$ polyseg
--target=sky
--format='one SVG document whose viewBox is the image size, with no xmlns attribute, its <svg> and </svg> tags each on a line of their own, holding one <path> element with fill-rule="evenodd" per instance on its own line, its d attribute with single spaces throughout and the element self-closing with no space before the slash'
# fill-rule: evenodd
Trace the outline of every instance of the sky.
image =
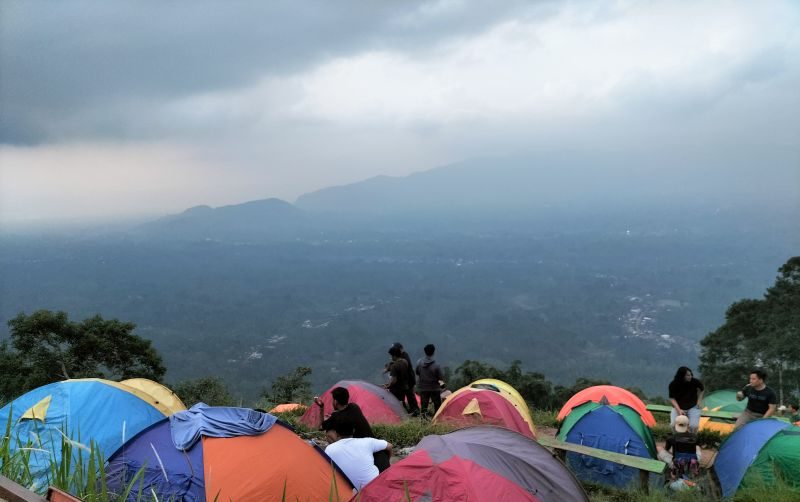
<svg viewBox="0 0 800 502">
<path fill-rule="evenodd" d="M 0 0 L 0 226 L 53 221 L 98 221 L 173 213 L 201 203 L 216 206 L 272 197 L 293 201 L 302 193 L 382 175 L 400 176 L 475 158 L 518 156 L 546 151 L 573 151 L 581 154 L 671 152 L 725 161 L 752 157 L 754 173 L 776 166 L 800 169 L 800 3 L 793 1 L 579 1 L 499 2 L 458 0 L 385 2 L 351 1 L 191 2 L 76 0 L 53 2 Z"/>
</svg>

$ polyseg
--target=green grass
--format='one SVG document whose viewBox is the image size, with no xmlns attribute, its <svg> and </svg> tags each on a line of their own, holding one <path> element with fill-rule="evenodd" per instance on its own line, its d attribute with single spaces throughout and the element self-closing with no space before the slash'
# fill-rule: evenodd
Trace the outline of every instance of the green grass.
<svg viewBox="0 0 800 502">
<path fill-rule="evenodd" d="M 558 411 L 537 409 L 530 407 L 531 417 L 535 426 L 538 427 L 550 427 L 557 428 L 558 426 L 557 415 Z"/>
<path fill-rule="evenodd" d="M 375 424 L 372 426 L 374 434 L 378 438 L 383 439 L 391 443 L 395 449 L 416 446 L 423 437 L 430 435 L 440 435 L 449 433 L 458 428 L 448 424 L 434 424 L 427 420 L 418 418 L 414 418 L 395 425 L 379 424 Z"/>
</svg>

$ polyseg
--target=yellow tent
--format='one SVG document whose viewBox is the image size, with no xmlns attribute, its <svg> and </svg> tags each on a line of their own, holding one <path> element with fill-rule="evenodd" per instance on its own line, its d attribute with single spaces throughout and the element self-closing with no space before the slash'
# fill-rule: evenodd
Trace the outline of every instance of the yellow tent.
<svg viewBox="0 0 800 502">
<path fill-rule="evenodd" d="M 95 378 L 88 378 L 84 379 L 72 379 L 75 381 L 99 381 L 130 393 L 149 403 L 165 415 L 169 416 L 179 411 L 183 411 L 187 409 L 186 407 L 177 395 L 169 389 L 161 384 L 144 378 L 137 378 L 125 380 L 118 382 Z"/>
<path fill-rule="evenodd" d="M 530 430 L 530 435 L 535 438 L 536 434 L 535 426 L 531 417 L 527 404 L 520 394 L 510 385 L 500 380 L 494 379 L 480 379 L 452 393 L 445 399 L 433 419 L 434 422 L 445 421 L 452 417 L 455 411 L 451 410 L 451 405 L 466 399 L 460 406 L 457 415 L 462 416 L 471 416 L 479 422 L 486 420 L 477 399 L 471 399 L 472 395 L 477 397 L 480 392 L 487 391 L 491 394 L 499 395 L 514 409 L 525 425 L 519 422 L 518 432 L 523 432 L 524 427 Z"/>
</svg>

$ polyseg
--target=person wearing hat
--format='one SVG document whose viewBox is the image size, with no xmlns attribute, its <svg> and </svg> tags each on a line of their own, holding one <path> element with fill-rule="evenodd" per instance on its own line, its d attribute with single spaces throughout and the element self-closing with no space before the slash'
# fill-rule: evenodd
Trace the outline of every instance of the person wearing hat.
<svg viewBox="0 0 800 502">
<path fill-rule="evenodd" d="M 696 434 L 690 430 L 690 420 L 688 416 L 684 415 L 680 415 L 676 417 L 674 424 L 674 433 L 667 438 L 664 450 L 671 454 L 671 462 L 667 462 L 671 468 L 671 475 L 673 480 L 681 478 L 691 478 L 697 475 L 699 471 L 699 459 Z"/>
</svg>

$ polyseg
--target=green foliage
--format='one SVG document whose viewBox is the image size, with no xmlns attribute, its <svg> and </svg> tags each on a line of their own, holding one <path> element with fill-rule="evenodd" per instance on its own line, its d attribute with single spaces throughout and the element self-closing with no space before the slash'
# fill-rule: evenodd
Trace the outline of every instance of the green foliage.
<svg viewBox="0 0 800 502">
<path fill-rule="evenodd" d="M 554 407 L 560 409 L 573 395 L 587 388 L 598 385 L 609 385 L 610 381 L 580 377 L 579 377 L 571 387 L 555 386 L 553 399 Z"/>
<path fill-rule="evenodd" d="M 271 390 L 262 392 L 262 396 L 270 403 L 275 404 L 290 403 L 294 402 L 301 403 L 308 403 L 311 399 L 312 395 L 311 384 L 308 379 L 313 371 L 310 367 L 300 366 L 291 371 L 287 374 L 276 378 L 271 386 Z"/>
<path fill-rule="evenodd" d="M 557 412 L 553 410 L 544 410 L 535 408 L 530 410 L 533 422 L 536 427 L 550 427 L 557 428 L 559 424 L 557 420 Z"/>
<path fill-rule="evenodd" d="M 457 389 L 479 379 L 486 378 L 499 379 L 513 386 L 520 394 L 534 408 L 549 409 L 553 406 L 552 395 L 553 384 L 546 379 L 543 374 L 536 372 L 523 372 L 521 368 L 521 361 L 517 360 L 513 361 L 508 370 L 502 370 L 481 362 L 468 359 L 457 368 L 449 386 L 453 389 Z"/>
<path fill-rule="evenodd" d="M 568 387 L 553 384 L 545 378 L 544 374 L 537 372 L 523 372 L 521 368 L 521 361 L 515 359 L 507 370 L 502 370 L 483 362 L 472 360 L 465 360 L 455 371 L 454 376 L 450 376 L 447 368 L 449 387 L 454 390 L 467 385 L 476 380 L 486 378 L 499 379 L 513 386 L 528 403 L 531 411 L 539 409 L 546 410 L 558 410 L 576 393 L 589 387 L 600 385 L 611 385 L 610 381 L 581 377 L 577 378 L 574 384 Z M 639 387 L 625 387 L 644 401 L 649 399 Z"/>
<path fill-rule="evenodd" d="M 783 482 L 779 482 L 776 484 L 772 484 L 768 486 L 761 486 L 741 489 L 737 491 L 732 502 L 797 502 L 800 498 L 800 487 L 793 487 Z"/>
<path fill-rule="evenodd" d="M 189 408 L 200 401 L 211 406 L 234 406 L 236 403 L 234 398 L 230 393 L 224 381 L 218 377 L 204 377 L 200 378 L 182 381 L 175 385 L 172 389 Z"/>
<path fill-rule="evenodd" d="M 395 425 L 385 424 L 373 424 L 372 427 L 375 437 L 386 440 L 392 444 L 395 449 L 416 446 L 423 437 L 430 435 L 441 435 L 451 432 L 458 428 L 451 425 L 445 424 L 434 424 L 429 421 L 421 419 L 411 419 Z"/>
<path fill-rule="evenodd" d="M 630 490 L 617 489 L 595 484 L 585 483 L 583 485 L 589 497 L 590 502 L 712 502 L 717 499 L 701 494 L 696 491 L 676 492 L 668 492 L 665 490 L 652 490 L 647 494 L 639 489 L 628 489 Z"/>
<path fill-rule="evenodd" d="M 792 257 L 780 269 L 774 285 L 768 289 L 763 299 L 746 299 L 734 303 L 727 309 L 725 323 L 701 341 L 702 348 L 700 370 L 708 388 L 741 387 L 747 380 L 747 376 L 753 367 L 765 367 L 771 376 L 770 385 L 778 388 L 783 387 L 788 392 L 797 393 L 800 388 L 800 302 L 800 257 Z"/>
<path fill-rule="evenodd" d="M 11 336 L 10 345 L 0 344 L 0 399 L 8 400 L 31 389 L 67 378 L 84 378 L 91 377 L 115 379 L 142 377 L 159 381 L 166 371 L 160 356 L 151 345 L 150 341 L 133 334 L 135 324 L 112 319 L 107 320 L 98 315 L 79 322 L 70 322 L 65 312 L 39 310 L 30 315 L 19 314 L 8 322 Z"/>
</svg>

